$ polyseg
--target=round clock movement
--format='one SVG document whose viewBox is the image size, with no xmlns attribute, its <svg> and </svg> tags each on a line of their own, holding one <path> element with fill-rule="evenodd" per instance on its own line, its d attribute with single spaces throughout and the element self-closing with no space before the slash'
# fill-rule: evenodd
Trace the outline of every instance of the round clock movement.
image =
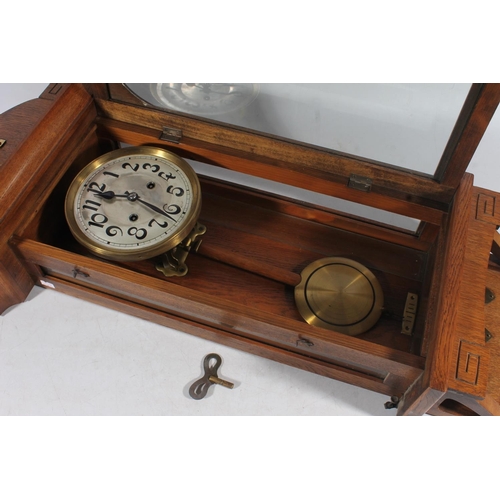
<svg viewBox="0 0 500 500">
<path fill-rule="evenodd" d="M 197 223 L 201 207 L 201 191 L 197 175 L 186 161 L 174 154 L 159 148 L 147 146 L 140 146 L 115 150 L 99 157 L 84 167 L 69 186 L 65 202 L 65 214 L 70 229 L 76 240 L 94 254 L 114 261 L 137 261 L 164 254 L 163 265 L 156 267 L 167 275 L 184 275 L 187 271 L 184 261 L 188 251 L 195 242 L 199 242 L 199 236 L 205 232 L 205 227 Z"/>
</svg>

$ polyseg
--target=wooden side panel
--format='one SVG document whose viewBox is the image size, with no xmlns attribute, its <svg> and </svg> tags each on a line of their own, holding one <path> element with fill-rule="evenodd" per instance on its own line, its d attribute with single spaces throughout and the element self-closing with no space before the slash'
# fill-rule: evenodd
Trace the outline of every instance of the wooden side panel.
<svg viewBox="0 0 500 500">
<path fill-rule="evenodd" d="M 452 351 L 455 344 L 455 338 L 459 293 L 464 275 L 465 252 L 466 252 L 471 204 L 472 176 L 467 175 L 462 182 L 456 196 L 449 226 L 443 236 L 445 242 L 444 255 L 437 256 L 438 263 L 435 270 L 438 285 L 437 306 L 433 320 L 429 325 L 428 335 L 430 342 L 426 370 L 426 384 L 436 390 L 445 392 L 447 389 L 450 364 L 454 364 L 456 357 L 452 357 Z"/>
<path fill-rule="evenodd" d="M 424 375 L 414 387 L 406 393 L 401 410 L 401 414 L 411 414 L 415 411 L 431 411 L 436 414 L 474 414 L 498 414 L 500 410 L 500 385 L 496 363 L 498 356 L 498 340 L 487 341 L 485 333 L 486 324 L 485 316 L 491 328 L 495 328 L 495 315 L 493 307 L 485 304 L 485 290 L 487 285 L 500 292 L 497 271 L 488 270 L 492 243 L 497 235 L 496 228 L 500 221 L 500 195 L 483 189 L 467 187 L 462 184 L 458 194 L 457 205 L 453 211 L 445 256 L 442 266 L 443 279 L 439 291 L 440 299 L 435 313 L 436 317 Z"/>
<path fill-rule="evenodd" d="M 80 151 L 82 142 L 89 132 L 95 117 L 95 110 L 90 97 L 80 85 L 66 85 L 57 92 L 57 97 L 52 101 L 48 99 L 40 99 L 32 101 L 8 111 L 0 117 L 0 130 L 7 142 L 0 150 L 0 172 L 2 179 L 0 186 L 0 254 L 2 258 L 2 265 L 0 269 L 2 292 L 0 296 L 0 312 L 24 299 L 33 286 L 33 281 L 29 279 L 23 265 L 8 247 L 8 241 L 17 228 L 38 212 L 51 190 Z"/>
<path fill-rule="evenodd" d="M 485 332 L 485 311 L 484 306 L 488 264 L 495 225 L 495 220 L 500 217 L 500 213 L 495 207 L 499 201 L 497 196 L 475 188 L 472 193 L 471 200 L 469 229 L 467 235 L 465 259 L 463 274 L 463 282 L 458 300 L 458 310 L 456 328 L 456 337 L 451 353 L 456 362 L 450 364 L 449 383 L 449 389 L 482 399 L 486 396 L 489 366 L 489 351 L 486 345 Z"/>
<path fill-rule="evenodd" d="M 423 414 L 440 401 L 443 395 L 448 390 L 450 367 L 456 365 L 457 357 L 453 353 L 456 343 L 456 329 L 459 293 L 463 278 L 465 255 L 471 208 L 471 199 L 473 184 L 473 179 L 471 175 L 465 175 L 456 196 L 448 225 L 443 228 L 439 241 L 439 247 L 433 272 L 434 274 L 427 322 L 425 334 L 425 341 L 428 346 L 425 370 L 420 378 L 404 395 L 398 408 L 398 412 L 403 415 Z"/>
<path fill-rule="evenodd" d="M 0 117 L 0 138 L 6 141 L 0 149 L 0 173 L 3 178 L 6 163 L 27 139 L 34 130 L 51 107 L 51 103 L 40 99 L 36 99 L 15 107 L 3 113 Z"/>
<path fill-rule="evenodd" d="M 7 111 L 0 116 L 0 137 L 6 141 L 0 149 L 0 175 L 2 179 L 0 186 L 0 312 L 22 301 L 33 286 L 33 281 L 8 246 L 9 229 L 4 226 L 9 207 L 6 200 L 9 195 L 9 188 L 5 189 L 3 180 L 9 178 L 7 162 L 21 146 L 40 123 L 50 107 L 50 103 L 37 99 L 25 103 Z"/>
</svg>

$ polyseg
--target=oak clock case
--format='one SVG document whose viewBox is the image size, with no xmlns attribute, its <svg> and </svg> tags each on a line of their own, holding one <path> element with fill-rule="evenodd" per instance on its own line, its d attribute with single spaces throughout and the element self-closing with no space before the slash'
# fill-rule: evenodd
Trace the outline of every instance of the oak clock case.
<svg viewBox="0 0 500 500">
<path fill-rule="evenodd" d="M 487 274 L 498 217 L 489 201 L 497 195 L 473 188 L 470 175 L 458 180 L 457 188 L 447 187 L 408 172 L 387 172 L 387 168 L 237 128 L 146 105 L 123 85 L 51 85 L 23 116 L 39 114 L 39 120 L 18 129 L 37 139 L 25 148 L 4 149 L 18 141 L 7 140 L 0 153 L 8 157 L 3 172 L 12 172 L 37 150 L 39 165 L 36 173 L 14 178 L 11 183 L 28 181 L 30 192 L 12 188 L 6 196 L 15 198 L 2 206 L 2 234 L 11 234 L 8 245 L 2 247 L 3 261 L 11 264 L 1 275 L 10 285 L 2 294 L 4 307 L 22 300 L 34 284 L 59 291 L 242 350 L 378 392 L 400 401 L 399 413 L 464 413 L 454 401 L 483 412 L 475 402 L 483 399 L 489 349 L 496 336 L 487 345 L 481 322 L 464 321 L 468 328 L 456 329 L 463 315 L 483 310 L 470 304 L 480 303 L 488 315 L 495 300 L 484 306 L 486 279 L 491 290 L 499 294 L 496 275 Z M 181 177 L 167 165 L 180 166 L 169 154 L 188 160 L 302 187 L 306 183 L 315 190 L 422 220 L 421 228 L 413 233 L 297 199 L 198 173 L 199 189 L 188 173 L 181 184 L 165 181 L 158 173 Z M 199 224 L 207 228 L 201 245 L 188 256 L 189 272 L 181 277 L 158 272 L 156 261 L 191 236 Z M 441 372 L 456 373 L 445 388 L 433 386 L 433 370 L 442 363 L 453 363 L 456 358 L 458 368 L 448 367 Z M 470 99 L 482 103 L 496 99 L 496 87 L 485 86 L 474 88 Z M 455 260 L 480 237 L 484 247 L 475 246 L 471 255 L 481 256 L 481 265 L 467 270 L 469 259 Z M 339 296 L 350 306 L 334 311 L 333 300 L 324 301 L 321 281 L 325 276 L 330 288 L 326 296 Z M 461 268 L 477 280 L 462 294 L 460 284 L 453 281 Z M 472 122 L 476 107 L 466 106 L 467 113 L 458 133 L 478 130 Z M 0 130 L 5 136 L 19 118 L 15 113 L 3 115 Z M 299 300 L 333 328 L 307 320 Z M 186 206 L 186 228 L 167 217 Z M 84 236 L 76 218 L 92 224 L 96 237 Z M 433 400 L 419 397 L 420 385 L 432 387 Z M 483 359 L 474 375 L 463 359 Z M 474 197 L 480 196 L 485 215 L 470 207 Z M 167 151 L 166 163 L 160 163 L 160 153 L 143 150 L 145 146 Z M 160 240 L 140 248 L 144 232 Z M 368 319 L 360 332 L 341 328 Z M 141 151 L 145 161 L 130 161 L 131 151 Z M 383 179 L 390 177 L 392 184 L 378 187 L 377 171 Z M 341 316 L 348 309 L 354 313 L 354 319 Z M 134 150 L 119 149 L 121 143 L 130 144 Z M 457 310 L 450 324 L 448 310 Z M 350 281 L 363 286 L 349 289 Z M 131 247 L 123 253 L 122 243 Z M 72 203 L 80 197 L 84 204 Z M 479 234 L 466 237 L 473 230 Z"/>
</svg>

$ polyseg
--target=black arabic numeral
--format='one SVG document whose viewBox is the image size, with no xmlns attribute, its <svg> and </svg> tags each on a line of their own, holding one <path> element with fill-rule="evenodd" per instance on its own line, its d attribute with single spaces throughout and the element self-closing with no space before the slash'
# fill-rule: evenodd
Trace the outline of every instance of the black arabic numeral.
<svg viewBox="0 0 500 500">
<path fill-rule="evenodd" d="M 85 200 L 84 204 L 82 208 L 83 209 L 87 209 L 95 211 L 99 210 L 98 209 L 97 207 L 100 207 L 101 205 L 102 204 L 92 200 Z"/>
<path fill-rule="evenodd" d="M 185 192 L 183 188 L 177 186 L 177 188 L 171 185 L 166 189 L 167 193 L 172 194 L 178 197 L 182 196 L 184 193 Z"/>
<path fill-rule="evenodd" d="M 147 230 L 143 228 L 130 227 L 128 231 L 128 234 L 135 237 L 140 240 L 144 239 L 147 235 Z"/>
<path fill-rule="evenodd" d="M 168 226 L 168 222 L 166 221 L 160 222 L 154 218 L 153 219 L 152 218 L 148 224 L 149 227 L 151 227 L 154 225 L 152 224 L 157 224 L 159 226 L 163 228 L 165 228 Z"/>
<path fill-rule="evenodd" d="M 108 226 L 106 230 L 106 234 L 111 237 L 113 237 L 117 235 L 118 233 L 119 232 L 121 236 L 123 236 L 123 232 L 121 228 L 117 226 Z"/>
<path fill-rule="evenodd" d="M 163 210 L 168 213 L 174 215 L 178 214 L 181 212 L 181 208 L 179 205 L 173 204 L 169 205 L 165 204 L 163 207 Z"/>
<path fill-rule="evenodd" d="M 90 192 L 98 193 L 99 194 L 103 193 L 106 189 L 106 185 L 104 183 L 100 185 L 95 182 L 91 182 L 88 187 L 87 191 Z"/>
<path fill-rule="evenodd" d="M 148 164 L 150 163 L 145 163 L 142 168 L 145 169 L 149 168 L 155 173 L 159 171 L 160 170 L 160 166 L 155 164 L 154 165 Z"/>
<path fill-rule="evenodd" d="M 175 176 L 170 173 L 166 173 L 162 171 L 161 170 L 158 174 L 158 176 L 168 181 L 171 179 L 176 179 L 176 176 Z"/>
<path fill-rule="evenodd" d="M 135 173 L 138 170 L 139 166 L 139 164 L 137 164 L 134 166 L 127 162 L 122 164 L 122 168 L 127 169 L 125 168 L 130 167 Z"/>
<path fill-rule="evenodd" d="M 87 222 L 89 226 L 95 226 L 101 228 L 103 228 L 105 223 L 109 220 L 108 219 L 104 214 L 96 213 L 98 214 L 93 214 L 91 217 L 91 221 Z"/>
</svg>

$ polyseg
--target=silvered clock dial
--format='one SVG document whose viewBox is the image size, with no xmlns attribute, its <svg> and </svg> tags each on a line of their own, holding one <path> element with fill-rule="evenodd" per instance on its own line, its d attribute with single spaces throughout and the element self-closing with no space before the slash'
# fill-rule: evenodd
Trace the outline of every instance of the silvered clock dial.
<svg viewBox="0 0 500 500">
<path fill-rule="evenodd" d="M 104 258 L 117 261 L 137 261 L 165 254 L 169 256 L 164 267 L 175 267 L 178 259 L 174 249 L 183 245 L 188 249 L 204 230 L 197 222 L 201 207 L 201 191 L 197 175 L 186 161 L 174 154 L 156 147 L 142 146 L 115 150 L 96 159 L 83 168 L 70 185 L 65 202 L 65 214 L 70 229 L 75 239 L 93 253 Z M 186 274 L 182 271 L 176 274 Z"/>
</svg>

